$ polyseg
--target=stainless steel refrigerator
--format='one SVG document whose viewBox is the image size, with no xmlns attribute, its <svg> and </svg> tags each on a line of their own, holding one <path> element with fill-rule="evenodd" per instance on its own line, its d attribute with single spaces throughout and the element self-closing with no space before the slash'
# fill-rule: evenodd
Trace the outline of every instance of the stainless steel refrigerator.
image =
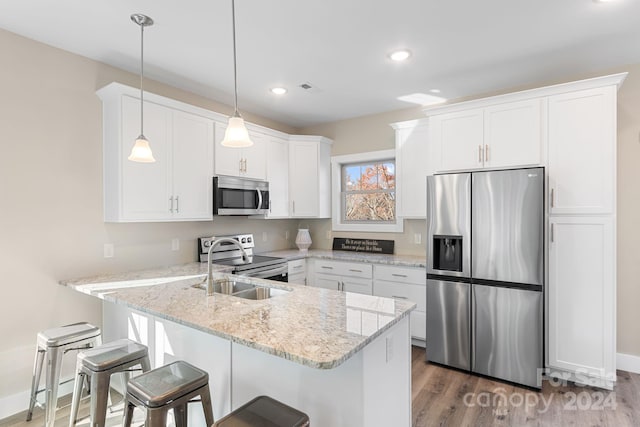
<svg viewBox="0 0 640 427">
<path fill-rule="evenodd" d="M 522 169 L 434 175 L 427 178 L 427 260 L 427 360 L 532 387 L 539 387 L 538 370 L 543 364 L 544 225 L 544 168 Z"/>
</svg>

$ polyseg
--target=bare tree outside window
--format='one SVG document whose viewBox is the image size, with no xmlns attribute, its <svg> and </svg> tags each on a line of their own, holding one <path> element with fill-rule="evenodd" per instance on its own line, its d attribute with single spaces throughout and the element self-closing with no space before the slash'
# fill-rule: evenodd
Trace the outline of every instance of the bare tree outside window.
<svg viewBox="0 0 640 427">
<path fill-rule="evenodd" d="M 377 162 L 342 164 L 342 186 L 341 197 L 343 217 L 343 222 L 359 223 L 382 222 L 392 222 L 396 221 L 395 212 L 395 160 L 385 160 Z"/>
</svg>

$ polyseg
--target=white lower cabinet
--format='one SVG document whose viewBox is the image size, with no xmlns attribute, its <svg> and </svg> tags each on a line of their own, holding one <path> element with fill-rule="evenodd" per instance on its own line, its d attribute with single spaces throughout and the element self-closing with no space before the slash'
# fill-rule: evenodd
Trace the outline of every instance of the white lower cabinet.
<svg viewBox="0 0 640 427">
<path fill-rule="evenodd" d="M 292 260 L 288 262 L 288 282 L 291 283 L 306 285 L 307 281 L 306 276 L 306 259 L 302 259 Z"/>
<path fill-rule="evenodd" d="M 405 267 L 381 265 L 375 265 L 374 272 L 373 295 L 416 302 L 417 306 L 415 310 L 411 312 L 411 335 L 415 339 L 426 341 L 426 270 L 422 268 Z"/>
<path fill-rule="evenodd" d="M 548 363 L 552 375 L 558 375 L 558 371 L 571 374 L 571 379 L 580 382 L 592 382 L 596 385 L 611 388 L 616 379 L 615 364 L 616 349 L 615 342 L 616 327 L 615 310 L 615 298 L 616 294 L 614 245 L 615 231 L 613 218 L 608 216 L 594 217 L 550 217 L 549 242 L 548 327 Z"/>
<path fill-rule="evenodd" d="M 372 295 L 372 273 L 373 269 L 371 264 L 356 262 L 335 261 L 331 260 L 314 259 L 314 279 L 310 284 L 318 287 L 349 292 L 353 292 Z"/>
</svg>

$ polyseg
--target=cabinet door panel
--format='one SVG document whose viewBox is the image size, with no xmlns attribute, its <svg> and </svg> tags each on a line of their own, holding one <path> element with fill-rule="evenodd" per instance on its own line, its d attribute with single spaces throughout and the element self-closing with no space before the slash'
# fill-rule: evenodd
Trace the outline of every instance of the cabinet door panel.
<svg viewBox="0 0 640 427">
<path fill-rule="evenodd" d="M 242 154 L 245 165 L 245 171 L 240 174 L 249 178 L 264 180 L 266 179 L 267 144 L 269 139 L 264 135 L 255 133 L 251 133 L 250 136 L 254 144 L 250 147 L 242 148 Z"/>
<path fill-rule="evenodd" d="M 549 187 L 553 192 L 553 201 L 549 212 L 553 214 L 563 213 L 567 214 L 580 213 L 597 214 L 613 212 L 615 188 L 615 163 L 616 119 L 615 86 L 568 93 L 549 97 Z"/>
<path fill-rule="evenodd" d="M 436 160 L 432 150 L 433 142 L 429 140 L 429 134 L 427 125 L 416 125 L 416 127 L 396 129 L 396 155 L 397 211 L 398 217 L 411 218 L 426 218 L 426 177 L 434 173 Z"/>
<path fill-rule="evenodd" d="M 313 283 L 309 283 L 311 286 L 325 288 L 325 289 L 340 290 L 341 279 L 337 276 L 332 276 L 316 274 Z"/>
<path fill-rule="evenodd" d="M 293 142 L 290 147 L 290 158 L 289 162 L 290 168 L 290 197 L 292 205 L 292 217 L 315 217 L 319 215 L 318 179 L 318 147 L 316 143 L 310 142 Z"/>
<path fill-rule="evenodd" d="M 609 376 L 615 377 L 615 294 L 614 249 L 613 245 L 614 235 L 613 219 L 605 217 L 556 217 L 550 219 L 549 270 L 549 365 L 553 367 L 595 375 L 600 377 Z"/>
<path fill-rule="evenodd" d="M 369 279 L 361 279 L 349 277 L 342 277 L 342 284 L 343 282 L 342 290 L 346 292 L 351 292 L 369 295 L 372 295 L 372 281 Z"/>
<path fill-rule="evenodd" d="M 240 176 L 240 163 L 242 150 L 237 148 L 221 146 L 221 143 L 224 138 L 226 128 L 226 124 L 216 123 L 215 126 L 215 175 Z"/>
<path fill-rule="evenodd" d="M 498 168 L 541 164 L 541 99 L 534 99 L 525 101 L 502 104 L 486 108 L 484 112 L 485 152 L 485 158 L 484 167 Z"/>
<path fill-rule="evenodd" d="M 171 158 L 169 144 L 171 117 L 171 110 L 153 103 L 145 102 L 144 115 L 145 135 L 149 141 L 156 163 L 139 163 L 126 160 L 134 143 L 140 132 L 140 100 L 127 96 L 122 96 L 122 156 L 121 162 L 122 172 L 122 218 L 126 220 L 160 220 L 171 219 L 172 215 L 170 211 L 171 183 Z"/>
<path fill-rule="evenodd" d="M 416 310 L 426 312 L 426 285 L 415 285 L 397 282 L 389 282 L 376 280 L 374 283 L 374 295 L 392 298 L 408 300 L 417 304 Z"/>
<path fill-rule="evenodd" d="M 416 339 L 419 339 L 425 341 L 426 339 L 426 313 L 424 312 L 413 310 L 410 315 L 410 324 L 411 336 Z"/>
<path fill-rule="evenodd" d="M 484 146 L 483 123 L 483 109 L 478 109 L 432 116 L 429 123 L 433 142 L 440 145 L 441 159 L 439 166 L 441 171 L 472 169 L 482 167 L 482 151 Z"/>
<path fill-rule="evenodd" d="M 273 137 L 268 141 L 267 152 L 267 181 L 269 182 L 270 202 L 268 218 L 289 218 L 289 147 L 288 141 Z"/>
<path fill-rule="evenodd" d="M 212 219 L 212 182 L 210 178 L 213 174 L 213 122 L 209 119 L 175 110 L 173 117 L 173 196 L 179 198 L 174 207 L 174 213 L 176 217 L 187 219 Z"/>
</svg>

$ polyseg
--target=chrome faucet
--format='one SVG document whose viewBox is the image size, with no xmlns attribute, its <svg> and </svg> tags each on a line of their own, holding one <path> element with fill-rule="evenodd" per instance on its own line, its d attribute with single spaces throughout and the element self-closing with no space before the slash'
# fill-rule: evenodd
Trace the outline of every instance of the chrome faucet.
<svg viewBox="0 0 640 427">
<path fill-rule="evenodd" d="M 208 262 L 207 285 L 207 295 L 209 296 L 213 295 L 214 291 L 212 270 L 211 255 L 213 249 L 222 243 L 230 243 L 236 245 L 240 250 L 242 254 L 242 258 L 245 263 L 249 262 L 249 257 L 244 248 L 237 240 L 230 238 L 225 237 L 221 237 L 211 242 L 208 252 Z"/>
</svg>

